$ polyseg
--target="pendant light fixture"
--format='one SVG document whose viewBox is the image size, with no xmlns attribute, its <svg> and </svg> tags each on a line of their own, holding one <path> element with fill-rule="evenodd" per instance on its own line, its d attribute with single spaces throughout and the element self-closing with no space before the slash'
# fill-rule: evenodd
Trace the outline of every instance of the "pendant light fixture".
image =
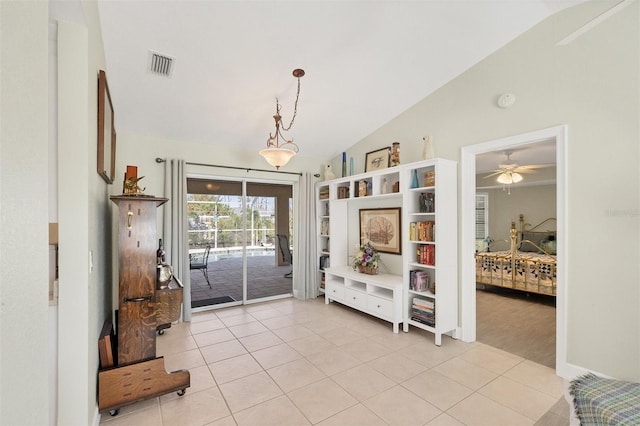
<svg viewBox="0 0 640 426">
<path fill-rule="evenodd" d="M 290 159 L 298 152 L 299 148 L 293 141 L 293 139 L 287 140 L 282 133 L 288 131 L 292 128 L 297 112 L 297 107 L 300 91 L 300 78 L 306 74 L 303 69 L 295 69 L 292 74 L 298 80 L 296 97 L 292 119 L 288 127 L 284 127 L 282 123 L 282 117 L 280 114 L 281 105 L 276 97 L 276 113 L 273 117 L 275 121 L 275 134 L 270 133 L 267 142 L 267 148 L 261 150 L 259 154 L 264 157 L 266 161 L 277 169 L 287 164 Z"/>
</svg>

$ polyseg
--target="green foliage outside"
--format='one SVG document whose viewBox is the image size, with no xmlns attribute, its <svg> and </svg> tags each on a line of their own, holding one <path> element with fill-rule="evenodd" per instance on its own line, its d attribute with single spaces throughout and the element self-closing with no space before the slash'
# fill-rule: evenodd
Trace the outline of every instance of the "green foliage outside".
<svg viewBox="0 0 640 426">
<path fill-rule="evenodd" d="M 251 211 L 253 218 L 247 216 L 247 229 L 246 236 L 242 233 L 243 221 L 241 209 L 234 209 L 229 205 L 233 201 L 237 201 L 239 197 L 222 196 L 203 194 L 189 194 L 187 198 L 187 209 L 189 236 L 189 247 L 203 247 L 207 245 L 214 247 L 233 247 L 242 246 L 244 237 L 247 245 L 273 244 L 275 237 L 275 219 L 273 215 L 265 216 L 260 216 L 260 208 L 267 204 L 264 197 L 247 197 L 247 204 Z M 250 229 L 252 225 L 254 230 L 253 237 Z"/>
</svg>

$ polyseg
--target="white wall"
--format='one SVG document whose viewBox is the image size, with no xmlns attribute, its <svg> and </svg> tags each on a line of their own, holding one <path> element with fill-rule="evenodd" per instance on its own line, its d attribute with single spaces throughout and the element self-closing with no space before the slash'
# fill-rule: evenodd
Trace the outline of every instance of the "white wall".
<svg viewBox="0 0 640 426">
<path fill-rule="evenodd" d="M 557 42 L 609 8 L 614 3 L 593 1 L 566 10 L 546 20 L 467 71 L 349 149 L 348 154 L 359 158 L 360 172 L 364 153 L 400 140 L 402 162 L 408 162 L 420 156 L 422 135 L 434 135 L 436 156 L 459 161 L 461 147 L 564 124 L 568 125 L 567 160 L 567 197 L 564 201 L 568 219 L 567 228 L 567 361 L 579 367 L 622 378 L 640 380 L 640 273 L 637 263 L 640 253 L 639 199 L 640 191 L 639 113 L 640 13 L 637 1 L 566 46 L 556 46 Z M 518 101 L 509 109 L 497 108 L 495 101 L 504 92 L 514 92 Z M 336 170 L 341 160 L 336 158 L 332 162 Z"/>
<path fill-rule="evenodd" d="M 99 357 L 97 343 L 104 319 L 110 314 L 111 296 L 111 220 L 108 196 L 108 186 L 97 173 L 97 77 L 99 69 L 104 69 L 104 59 L 96 2 L 83 2 L 77 12 L 83 22 L 58 22 L 58 159 L 59 274 L 60 278 L 59 303 L 59 341 L 58 424 L 94 424 L 98 416 L 96 394 Z"/>
<path fill-rule="evenodd" d="M 520 230 L 519 217 L 521 213 L 525 215 L 525 223 L 530 224 L 529 228 L 538 224 L 548 218 L 556 216 L 556 194 L 555 185 L 535 186 L 516 186 L 511 189 L 511 194 L 501 189 L 494 189 L 483 191 L 488 193 L 489 203 L 489 234 L 495 241 L 503 239 L 510 240 L 510 228 L 511 222 L 515 222 L 518 230 Z M 555 230 L 556 222 L 551 222 L 551 228 L 545 227 L 539 230 Z M 509 249 L 509 243 L 499 245 L 499 249 Z"/>
<path fill-rule="evenodd" d="M 2 275 L 0 282 L 0 399 L 0 425 L 33 424 L 47 424 L 49 411 L 48 385 L 48 211 L 47 207 L 48 149 L 48 2 L 13 2 L 1 1 L 0 6 L 0 62 L 2 66 L 0 78 L 0 268 Z"/>
</svg>

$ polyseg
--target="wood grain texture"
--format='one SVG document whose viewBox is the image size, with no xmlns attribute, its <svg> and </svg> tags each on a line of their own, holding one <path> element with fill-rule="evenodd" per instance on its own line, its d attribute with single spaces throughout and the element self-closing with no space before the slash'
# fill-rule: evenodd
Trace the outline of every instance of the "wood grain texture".
<svg viewBox="0 0 640 426">
<path fill-rule="evenodd" d="M 161 289 L 156 291 L 157 313 L 157 325 L 160 326 L 174 322 L 179 319 L 183 297 L 183 287 L 179 280 L 173 277 L 168 287 L 169 288 Z"/>
<path fill-rule="evenodd" d="M 115 409 L 134 402 L 168 393 L 185 389 L 190 386 L 190 373 L 186 370 L 181 370 L 167 374 L 164 365 L 164 358 L 160 357 L 154 359 L 109 370 L 100 371 L 98 379 L 98 402 L 100 411 Z"/>
</svg>

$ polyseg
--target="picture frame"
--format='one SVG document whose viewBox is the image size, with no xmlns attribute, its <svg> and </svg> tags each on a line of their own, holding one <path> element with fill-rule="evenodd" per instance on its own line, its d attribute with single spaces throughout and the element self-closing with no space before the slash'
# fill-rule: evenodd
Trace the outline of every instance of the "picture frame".
<svg viewBox="0 0 640 426">
<path fill-rule="evenodd" d="M 382 208 L 360 209 L 359 214 L 360 246 L 364 246 L 368 241 L 378 252 L 401 255 L 402 253 L 401 207 L 393 207 L 391 208 Z"/>
<path fill-rule="evenodd" d="M 114 122 L 114 112 L 107 82 L 106 74 L 103 70 L 99 70 L 98 77 L 98 102 L 97 149 L 97 173 L 109 184 L 113 183 L 115 175 L 116 137 L 116 132 Z"/>
<path fill-rule="evenodd" d="M 389 167 L 390 159 L 390 147 L 385 147 L 380 149 L 366 153 L 365 160 L 365 172 L 369 172 L 371 171 L 385 169 Z"/>
</svg>

